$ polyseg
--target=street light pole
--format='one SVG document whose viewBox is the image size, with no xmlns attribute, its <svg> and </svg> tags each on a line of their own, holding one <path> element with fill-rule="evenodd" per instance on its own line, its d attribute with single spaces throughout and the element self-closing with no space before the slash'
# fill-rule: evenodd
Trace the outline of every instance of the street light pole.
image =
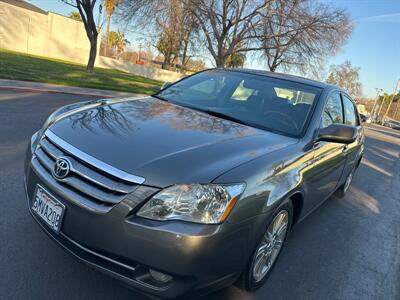
<svg viewBox="0 0 400 300">
<path fill-rule="evenodd" d="M 397 91 L 400 84 L 400 79 L 399 79 L 396 84 L 396 86 L 390 101 L 389 104 L 388 108 L 387 108 L 382 120 L 381 123 L 383 126 L 384 121 L 388 114 L 393 101 Z"/>
</svg>

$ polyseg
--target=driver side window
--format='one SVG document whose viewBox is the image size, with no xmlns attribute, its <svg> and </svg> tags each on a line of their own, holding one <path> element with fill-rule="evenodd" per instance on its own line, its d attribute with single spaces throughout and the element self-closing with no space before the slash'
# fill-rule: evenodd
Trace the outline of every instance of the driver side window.
<svg viewBox="0 0 400 300">
<path fill-rule="evenodd" d="M 343 123 L 343 111 L 341 98 L 339 93 L 334 93 L 330 95 L 329 95 L 326 102 L 323 113 L 322 118 L 321 124 L 320 128 L 325 128 L 332 124 L 339 123 Z"/>
</svg>

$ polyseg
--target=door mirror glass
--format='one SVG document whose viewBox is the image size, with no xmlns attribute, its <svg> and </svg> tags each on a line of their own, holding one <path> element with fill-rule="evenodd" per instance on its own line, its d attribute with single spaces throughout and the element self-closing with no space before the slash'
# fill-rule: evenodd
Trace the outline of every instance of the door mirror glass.
<svg viewBox="0 0 400 300">
<path fill-rule="evenodd" d="M 328 126 L 319 130 L 318 138 L 317 141 L 321 141 L 337 143 L 349 144 L 355 141 L 357 136 L 357 127 L 341 124 L 332 124 Z"/>
</svg>

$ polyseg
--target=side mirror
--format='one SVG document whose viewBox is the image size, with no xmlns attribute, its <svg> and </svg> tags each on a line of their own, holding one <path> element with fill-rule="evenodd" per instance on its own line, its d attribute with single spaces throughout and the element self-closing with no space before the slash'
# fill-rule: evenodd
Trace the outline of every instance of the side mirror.
<svg viewBox="0 0 400 300">
<path fill-rule="evenodd" d="M 170 86 L 171 84 L 172 86 L 172 82 L 164 82 L 160 88 L 160 90 L 162 90 Z"/>
<path fill-rule="evenodd" d="M 337 143 L 349 144 L 355 141 L 357 137 L 357 127 L 341 124 L 332 124 L 327 127 L 319 130 L 317 141 L 321 141 Z"/>
</svg>

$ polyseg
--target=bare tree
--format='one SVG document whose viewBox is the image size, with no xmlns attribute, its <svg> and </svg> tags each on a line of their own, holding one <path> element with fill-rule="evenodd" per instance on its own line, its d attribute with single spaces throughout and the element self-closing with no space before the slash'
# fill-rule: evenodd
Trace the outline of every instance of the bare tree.
<svg viewBox="0 0 400 300">
<path fill-rule="evenodd" d="M 162 65 L 162 69 L 169 69 L 171 65 L 176 59 L 179 55 L 182 41 L 181 39 L 182 35 L 182 11 L 181 6 L 179 0 L 170 0 L 168 5 L 165 8 L 166 12 L 164 16 L 159 16 L 155 18 L 161 29 L 155 46 L 160 53 L 164 55 L 164 61 Z"/>
<path fill-rule="evenodd" d="M 193 49 L 196 45 L 197 40 L 199 31 L 198 24 L 194 16 L 191 12 L 190 6 L 187 5 L 187 3 L 183 3 L 182 7 L 181 30 L 180 56 L 182 64 L 185 68 L 191 57 L 191 55 L 189 55 L 189 51 L 194 52 Z"/>
<path fill-rule="evenodd" d="M 93 74 L 95 61 L 97 53 L 97 47 L 98 29 L 95 23 L 93 15 L 93 11 L 97 0 L 61 0 L 65 3 L 74 7 L 78 9 L 80 15 L 86 31 L 86 33 L 90 43 L 90 51 L 86 71 Z"/>
<path fill-rule="evenodd" d="M 183 66 L 187 63 L 190 57 L 189 51 L 194 41 L 193 37 L 197 30 L 196 25 L 196 21 L 185 1 L 181 0 L 170 0 L 166 1 L 162 0 L 123 0 L 120 5 L 117 12 L 122 22 L 133 27 L 146 30 L 146 37 L 149 43 L 155 47 L 164 56 L 163 68 L 168 69 L 179 57 Z"/>
<path fill-rule="evenodd" d="M 339 65 L 330 65 L 330 73 L 326 81 L 329 83 L 337 85 L 341 87 L 347 91 L 352 97 L 356 99 L 360 97 L 362 93 L 362 85 L 359 80 L 359 73 L 360 67 L 353 67 L 350 61 L 346 61 Z"/>
<path fill-rule="evenodd" d="M 352 27 L 346 12 L 335 8 L 328 4 L 312 0 L 124 0 L 121 5 L 122 18 L 126 21 L 134 21 L 136 25 L 140 24 L 157 32 L 156 36 L 160 38 L 160 32 L 168 30 L 168 9 L 180 3 L 184 7 L 185 14 L 178 13 L 187 17 L 182 24 L 194 24 L 193 28 L 198 30 L 202 47 L 208 51 L 217 67 L 223 67 L 235 61 L 234 65 L 240 65 L 248 52 L 253 51 L 262 52 L 267 61 L 268 68 L 274 72 L 279 66 L 286 69 L 293 68 L 301 71 L 309 67 L 318 65 L 329 55 L 334 53 L 339 49 L 350 34 Z M 183 45 L 193 40 L 192 30 L 172 29 L 174 37 L 178 37 Z M 183 64 L 187 58 L 185 47 L 180 47 Z M 185 39 L 181 32 L 188 33 Z"/>
<path fill-rule="evenodd" d="M 272 5 L 274 13 L 264 19 L 263 29 L 264 33 L 261 37 L 264 48 L 264 55 L 266 59 L 269 70 L 274 72 L 279 66 L 285 70 L 290 69 L 295 69 L 303 73 L 306 70 L 311 68 L 318 69 L 323 61 L 327 56 L 337 52 L 350 35 L 352 28 L 350 20 L 347 14 L 344 10 L 335 8 L 323 3 L 310 0 L 275 0 Z"/>
<path fill-rule="evenodd" d="M 252 46 L 258 34 L 257 29 L 260 26 L 265 14 L 273 0 L 265 0 L 261 1 L 253 0 L 182 0 L 186 1 L 198 23 L 202 32 L 206 46 L 214 60 L 217 67 L 224 67 L 228 58 L 232 57 L 233 54 L 243 52 L 260 49 L 260 46 Z"/>
</svg>

